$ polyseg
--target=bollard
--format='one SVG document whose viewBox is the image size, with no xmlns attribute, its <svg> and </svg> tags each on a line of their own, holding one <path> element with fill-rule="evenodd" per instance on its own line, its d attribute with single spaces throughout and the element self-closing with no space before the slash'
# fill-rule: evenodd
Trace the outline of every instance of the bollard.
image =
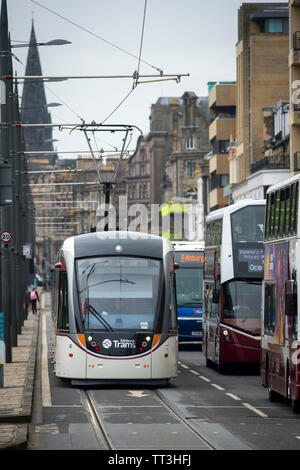
<svg viewBox="0 0 300 470">
<path fill-rule="evenodd" d="M 4 371 L 5 355 L 5 351 L 4 332 L 4 313 L 0 313 L 0 388 L 4 388 Z"/>
</svg>

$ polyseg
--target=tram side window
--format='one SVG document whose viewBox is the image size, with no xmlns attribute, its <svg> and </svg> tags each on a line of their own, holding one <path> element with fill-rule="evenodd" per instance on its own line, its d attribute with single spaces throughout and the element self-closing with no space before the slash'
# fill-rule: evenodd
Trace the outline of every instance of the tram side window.
<svg viewBox="0 0 300 470">
<path fill-rule="evenodd" d="M 69 328 L 68 311 L 68 299 L 67 280 L 67 276 L 65 272 L 60 271 L 59 276 L 59 293 L 58 306 L 57 329 L 60 330 L 68 330 Z"/>
<path fill-rule="evenodd" d="M 175 295 L 175 277 L 174 273 L 171 273 L 170 279 L 169 300 L 169 330 L 173 330 L 177 328 L 177 313 Z"/>
<path fill-rule="evenodd" d="M 275 321 L 275 284 L 271 284 L 267 283 L 265 285 L 265 292 L 264 319 L 264 327 L 265 333 L 272 335 L 274 335 Z"/>
</svg>

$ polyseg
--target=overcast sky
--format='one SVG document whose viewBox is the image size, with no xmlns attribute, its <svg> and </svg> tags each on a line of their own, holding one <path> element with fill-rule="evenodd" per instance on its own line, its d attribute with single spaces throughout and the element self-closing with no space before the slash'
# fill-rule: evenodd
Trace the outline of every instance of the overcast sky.
<svg viewBox="0 0 300 470">
<path fill-rule="evenodd" d="M 121 124 L 126 123 L 138 126 L 146 135 L 149 131 L 149 118 L 151 106 L 161 96 L 182 96 L 185 91 L 193 91 L 199 96 L 208 96 L 207 81 L 234 81 L 236 77 L 235 47 L 237 40 L 237 12 L 242 0 L 147 0 L 142 52 L 142 59 L 148 63 L 140 62 L 140 74 L 157 74 L 156 67 L 170 74 L 190 73 L 190 77 L 182 77 L 181 82 L 168 81 L 138 85 L 115 113 L 105 123 Z M 12 44 L 19 44 L 15 41 L 28 42 L 33 18 L 37 41 L 44 42 L 59 38 L 71 41 L 70 45 L 46 47 L 39 47 L 43 75 L 132 75 L 138 67 L 138 59 L 141 41 L 145 0 L 7 0 L 9 22 Z M 79 116 L 87 122 L 103 122 L 132 89 L 133 79 L 86 79 L 47 84 L 46 94 L 48 102 L 64 102 L 63 106 L 50 109 L 53 123 L 80 123 Z M 55 143 L 58 153 L 62 151 L 89 150 L 81 132 L 55 131 L 54 135 L 59 141 Z M 112 144 L 121 146 L 112 136 L 102 134 L 96 141 L 99 148 L 110 149 Z M 12 51 L 26 65 L 27 48 L 19 48 Z M 14 68 L 20 76 L 25 74 L 24 66 L 14 60 Z M 107 43 L 112 43 L 135 56 L 127 54 Z M 52 10 L 55 14 L 39 5 Z M 134 139 L 131 148 L 135 147 Z"/>
</svg>

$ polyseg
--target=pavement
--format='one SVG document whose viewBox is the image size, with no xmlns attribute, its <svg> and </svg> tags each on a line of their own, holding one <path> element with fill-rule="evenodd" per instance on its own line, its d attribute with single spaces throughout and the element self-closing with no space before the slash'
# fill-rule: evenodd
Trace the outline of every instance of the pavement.
<svg viewBox="0 0 300 470">
<path fill-rule="evenodd" d="M 39 325 L 39 315 L 33 315 L 30 311 L 28 317 L 24 322 L 21 332 L 17 339 L 17 346 L 12 348 L 12 362 L 4 365 L 4 387 L 0 389 L 0 450 L 9 450 L 26 449 L 27 445 L 28 433 L 29 426 L 31 419 L 33 396 L 33 392 Z M 43 298 L 41 298 L 41 305 L 43 308 Z"/>
</svg>

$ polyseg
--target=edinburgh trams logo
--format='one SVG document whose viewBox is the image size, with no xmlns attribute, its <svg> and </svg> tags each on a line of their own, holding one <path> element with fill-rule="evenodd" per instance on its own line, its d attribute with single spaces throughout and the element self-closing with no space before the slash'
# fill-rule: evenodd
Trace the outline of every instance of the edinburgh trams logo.
<svg viewBox="0 0 300 470">
<path fill-rule="evenodd" d="M 132 349 L 136 347 L 136 341 L 133 339 L 123 339 L 113 340 L 113 341 L 107 338 L 108 339 L 103 340 L 102 344 L 104 348 L 108 349 L 114 346 L 115 349 L 124 348 L 128 348 Z"/>
<path fill-rule="evenodd" d="M 102 343 L 103 347 L 107 349 L 111 348 L 112 344 L 112 341 L 109 339 L 105 339 Z"/>
</svg>

